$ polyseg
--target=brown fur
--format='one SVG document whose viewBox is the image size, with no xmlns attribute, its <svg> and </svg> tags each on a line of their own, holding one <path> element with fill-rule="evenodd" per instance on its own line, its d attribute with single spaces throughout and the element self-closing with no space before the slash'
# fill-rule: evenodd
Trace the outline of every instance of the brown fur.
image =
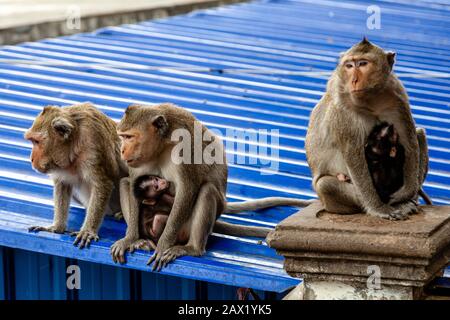
<svg viewBox="0 0 450 320">
<path fill-rule="evenodd" d="M 120 158 L 120 139 L 116 131 L 115 123 L 91 104 L 86 103 L 77 105 L 62 107 L 48 106 L 38 115 L 30 129 L 23 136 L 34 144 L 31 154 L 32 167 L 42 173 L 49 174 L 54 182 L 54 198 L 55 204 L 54 223 L 48 227 L 31 227 L 30 231 L 46 231 L 60 233 L 64 232 L 66 228 L 70 199 L 74 190 L 74 198 L 82 204 L 87 210 L 86 218 L 80 231 L 75 233 L 76 237 L 75 244 L 79 244 L 80 248 L 89 245 L 90 241 L 98 239 L 97 233 L 106 211 L 113 213 L 120 210 L 118 198 L 118 190 L 120 179 L 126 175 L 127 169 Z"/>
<path fill-rule="evenodd" d="M 202 148 L 211 147 L 211 142 L 222 157 L 222 163 L 208 164 L 204 162 L 200 164 L 177 164 L 172 161 L 171 154 L 172 150 L 176 144 L 170 140 L 171 135 L 174 130 L 181 128 L 188 130 L 192 138 L 194 133 L 194 124 L 199 125 L 203 133 L 210 131 L 203 125 L 188 111 L 171 104 L 161 104 L 153 107 L 145 106 L 130 106 L 118 126 L 119 134 L 122 138 L 122 157 L 128 164 L 130 168 L 130 178 L 121 180 L 121 204 L 125 219 L 128 225 L 126 236 L 114 244 L 111 249 L 113 260 L 123 263 L 125 251 L 136 247 L 135 243 L 142 243 L 139 239 L 138 219 L 139 215 L 139 202 L 130 190 L 139 176 L 146 175 L 157 175 L 171 182 L 171 188 L 170 193 L 175 195 L 173 206 L 164 229 L 159 239 L 154 255 L 150 258 L 149 263 L 155 261 L 153 269 L 159 269 L 178 257 L 184 255 L 200 256 L 204 253 L 207 240 L 215 225 L 219 230 L 234 234 L 260 236 L 265 236 L 271 230 L 266 228 L 252 227 L 233 225 L 220 221 L 216 221 L 226 208 L 226 192 L 228 171 L 225 154 L 221 140 L 211 133 L 212 141 L 203 141 Z M 184 245 L 177 244 L 177 238 L 185 231 L 188 235 L 188 242 Z M 191 144 L 191 159 L 194 159 L 194 145 Z M 255 207 L 255 201 L 249 204 Z M 245 208 L 240 202 L 241 208 Z"/>
<path fill-rule="evenodd" d="M 418 176 L 425 176 L 423 160 L 419 160 L 419 154 L 426 158 L 423 147 L 419 148 L 418 138 L 405 90 L 395 75 L 391 72 L 395 54 L 385 52 L 365 39 L 342 55 L 338 66 L 328 82 L 327 91 L 312 112 L 305 143 L 308 162 L 313 174 L 313 185 L 327 211 L 344 214 L 364 211 L 369 214 L 389 219 L 406 219 L 410 213 L 414 213 L 418 210 L 412 200 L 416 197 L 423 179 Z M 399 136 L 399 142 L 405 147 L 404 185 L 393 194 L 388 204 L 382 203 L 372 183 L 365 157 L 364 148 L 368 135 L 373 127 L 384 120 L 396 126 Z M 363 60 L 370 62 L 362 68 L 346 68 L 345 63 L 349 60 L 356 64 Z M 350 178 L 352 183 L 342 182 L 336 178 L 339 173 Z M 356 87 L 360 91 L 352 91 L 355 87 L 355 77 L 360 84 Z"/>
</svg>

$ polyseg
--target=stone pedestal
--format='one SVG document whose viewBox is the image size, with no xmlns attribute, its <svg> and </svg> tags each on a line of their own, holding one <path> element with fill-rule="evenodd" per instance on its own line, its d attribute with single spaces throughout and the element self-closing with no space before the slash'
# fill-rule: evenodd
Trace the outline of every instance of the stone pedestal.
<svg viewBox="0 0 450 320">
<path fill-rule="evenodd" d="M 404 221 L 391 221 L 363 214 L 345 215 L 332 214 L 324 211 L 320 202 L 316 202 L 281 222 L 267 237 L 267 243 L 285 257 L 285 269 L 290 275 L 304 279 L 303 283 L 289 295 L 289 299 L 423 299 L 423 288 L 434 278 L 441 275 L 450 258 L 450 206 L 422 206 L 419 213 Z"/>
</svg>

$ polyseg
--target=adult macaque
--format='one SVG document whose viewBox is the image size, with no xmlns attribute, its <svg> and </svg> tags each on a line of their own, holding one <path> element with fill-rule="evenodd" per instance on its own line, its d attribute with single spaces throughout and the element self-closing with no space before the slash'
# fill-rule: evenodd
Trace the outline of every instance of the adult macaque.
<svg viewBox="0 0 450 320">
<path fill-rule="evenodd" d="M 120 211 L 119 192 L 119 180 L 127 174 L 127 169 L 120 156 L 120 139 L 117 134 L 115 122 L 109 118 L 89 103 L 63 107 L 47 106 L 36 118 L 31 128 L 23 136 L 32 143 L 31 161 L 34 169 L 51 177 L 54 183 L 54 220 L 52 226 L 34 226 L 29 228 L 30 231 L 45 231 L 57 233 L 62 233 L 66 230 L 70 201 L 72 196 L 86 208 L 87 213 L 80 231 L 71 234 L 76 236 L 74 244 L 82 248 L 89 245 L 92 240 L 98 241 L 98 230 L 101 224 L 105 213 L 116 213 Z"/>
<path fill-rule="evenodd" d="M 408 218 L 409 214 L 417 212 L 417 207 L 413 200 L 417 197 L 419 189 L 425 178 L 428 159 L 426 141 L 416 130 L 410 109 L 407 95 L 401 83 L 392 72 L 395 54 L 391 52 L 386 52 L 365 39 L 342 54 L 339 64 L 327 84 L 327 91 L 312 112 L 305 143 L 308 162 L 313 173 L 313 186 L 327 211 L 335 213 L 346 214 L 364 211 L 371 215 L 395 220 Z M 366 160 L 364 147 L 368 136 L 374 126 L 383 121 L 393 124 L 398 132 L 399 142 L 405 148 L 405 161 L 403 169 L 403 186 L 392 195 L 388 203 L 384 203 L 380 198 L 372 182 Z M 338 173 L 350 178 L 351 183 L 338 179 Z"/>
<path fill-rule="evenodd" d="M 372 179 L 374 185 L 380 198 L 384 203 L 388 203 L 391 195 L 403 185 L 403 167 L 405 159 L 403 146 L 398 142 L 398 134 L 394 127 L 386 122 L 383 122 L 374 127 L 368 138 L 365 148 L 365 153 L 368 166 Z M 424 199 L 427 204 L 432 204 L 431 200 L 427 194 L 420 188 L 419 193 Z"/>
<path fill-rule="evenodd" d="M 121 180 L 121 201 L 122 211 L 128 225 L 126 236 L 111 247 L 111 253 L 114 261 L 123 263 L 125 251 L 129 250 L 139 238 L 139 203 L 132 191 L 136 179 L 143 175 L 158 176 L 170 181 L 170 193 L 175 195 L 173 206 L 164 229 L 160 237 L 155 251 L 148 263 L 154 262 L 153 269 L 159 269 L 178 257 L 184 255 L 199 256 L 204 253 L 207 240 L 217 220 L 226 208 L 231 211 L 263 208 L 272 205 L 287 204 L 303 206 L 311 202 L 291 199 L 275 198 L 264 199 L 235 204 L 226 205 L 226 192 L 228 171 L 225 152 L 221 140 L 211 132 L 188 111 L 171 104 L 162 104 L 154 106 L 129 106 L 117 128 L 122 140 L 122 158 L 128 163 L 131 177 Z M 202 153 L 206 150 L 213 150 L 215 161 L 202 161 L 198 163 L 190 163 L 174 161 L 172 151 L 179 141 L 171 141 L 172 132 L 179 129 L 186 131 L 190 137 L 194 138 L 194 128 L 199 128 L 201 136 L 200 150 L 195 150 L 196 144 L 189 145 L 192 160 L 196 157 L 195 152 Z M 239 228 L 246 233 L 240 235 L 256 235 L 265 236 L 271 229 L 226 224 L 226 227 Z M 188 242 L 184 245 L 176 245 L 177 236 L 185 227 L 188 232 Z M 201 137 L 209 136 L 208 142 Z"/>
</svg>

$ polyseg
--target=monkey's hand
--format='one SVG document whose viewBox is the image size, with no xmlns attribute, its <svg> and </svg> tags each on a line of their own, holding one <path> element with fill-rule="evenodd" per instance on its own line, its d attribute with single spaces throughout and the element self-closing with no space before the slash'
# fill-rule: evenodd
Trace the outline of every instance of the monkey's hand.
<svg viewBox="0 0 450 320">
<path fill-rule="evenodd" d="M 404 208 L 397 208 L 389 206 L 388 207 L 387 205 L 382 207 L 375 210 L 368 210 L 367 212 L 369 215 L 379 217 L 390 220 L 404 220 L 408 219 L 408 217 L 409 213 L 405 210 L 402 209 Z"/>
<path fill-rule="evenodd" d="M 152 271 L 159 271 L 168 264 L 171 260 L 165 259 L 164 255 L 165 253 L 170 247 L 164 247 L 161 243 L 161 241 L 159 241 L 153 254 L 149 259 L 146 265 L 150 265 L 153 261 Z"/>
<path fill-rule="evenodd" d="M 125 252 L 130 250 L 134 242 L 126 238 L 122 238 L 114 243 L 111 247 L 110 250 L 111 255 L 114 262 L 115 263 L 119 262 L 117 263 L 124 264 L 126 261 L 125 256 Z"/>
<path fill-rule="evenodd" d="M 151 251 L 157 248 L 156 247 L 155 243 L 152 240 L 148 239 L 140 239 L 130 245 L 128 249 L 130 253 L 132 253 L 136 250 L 140 250 Z"/>
<path fill-rule="evenodd" d="M 53 233 L 57 233 L 61 234 L 64 233 L 66 227 L 62 226 L 63 227 L 57 226 L 52 225 L 47 227 L 41 226 L 32 226 L 28 228 L 29 233 L 30 232 L 34 232 L 36 233 L 40 231 L 44 231 Z"/>
<path fill-rule="evenodd" d="M 79 247 L 81 249 L 85 247 L 89 247 L 92 240 L 96 241 L 100 240 L 96 232 L 87 230 L 81 230 L 78 232 L 73 232 L 69 235 L 74 236 L 76 236 L 75 240 L 73 243 L 74 245 Z"/>
<path fill-rule="evenodd" d="M 176 258 L 187 255 L 192 255 L 194 256 L 199 255 L 187 250 L 187 246 L 175 245 L 163 251 L 159 251 L 156 248 L 154 253 L 147 263 L 149 265 L 154 261 L 153 268 L 152 266 L 152 271 L 159 271 L 163 268 L 167 266 L 167 264 L 175 260 Z M 157 254 L 162 253 L 163 254 Z"/>
<path fill-rule="evenodd" d="M 410 203 L 409 202 L 414 199 L 415 199 L 418 193 L 418 191 L 412 194 L 411 195 L 408 189 L 404 184 L 400 189 L 393 193 L 390 197 L 389 204 L 393 206 Z"/>
</svg>

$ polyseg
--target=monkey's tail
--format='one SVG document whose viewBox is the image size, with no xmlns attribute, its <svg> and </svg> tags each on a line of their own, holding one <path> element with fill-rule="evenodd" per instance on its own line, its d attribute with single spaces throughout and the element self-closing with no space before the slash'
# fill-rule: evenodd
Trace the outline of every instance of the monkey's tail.
<svg viewBox="0 0 450 320">
<path fill-rule="evenodd" d="M 244 211 L 252 211 L 271 207 L 278 206 L 291 206 L 304 207 L 309 205 L 316 200 L 303 200 L 291 198 L 279 197 L 268 197 L 259 199 L 240 202 L 235 202 L 227 203 L 225 210 L 225 213 L 236 213 Z"/>
<path fill-rule="evenodd" d="M 215 223 L 213 230 L 215 232 L 233 236 L 241 236 L 258 237 L 265 238 L 271 230 L 270 228 L 250 226 L 247 226 L 229 223 L 222 221 L 217 220 Z"/>
<path fill-rule="evenodd" d="M 431 205 L 433 204 L 431 199 L 428 195 L 428 194 L 425 193 L 421 187 L 418 193 L 422 197 L 424 201 L 427 205 Z"/>
</svg>

